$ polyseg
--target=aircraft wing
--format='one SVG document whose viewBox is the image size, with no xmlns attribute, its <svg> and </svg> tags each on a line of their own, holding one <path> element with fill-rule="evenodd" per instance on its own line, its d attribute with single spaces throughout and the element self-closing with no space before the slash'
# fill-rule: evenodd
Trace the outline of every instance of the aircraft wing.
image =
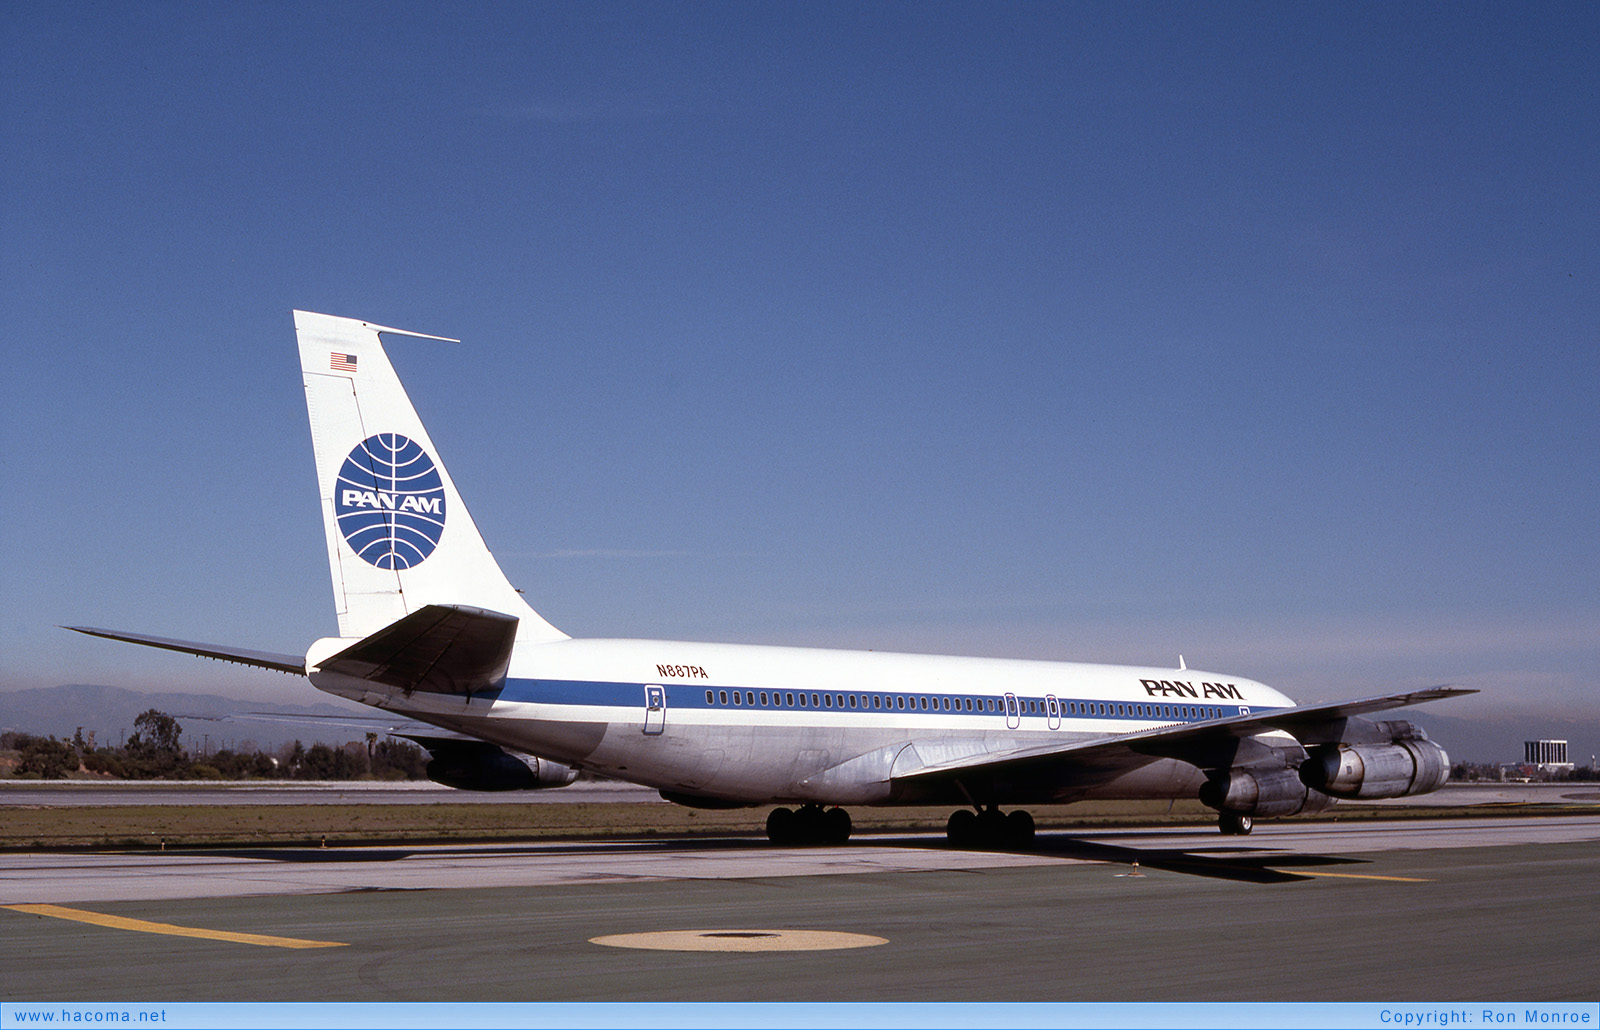
<svg viewBox="0 0 1600 1030">
<path fill-rule="evenodd" d="M 1230 764 L 1241 739 L 1274 730 L 1289 733 L 1304 745 L 1340 742 L 1351 717 L 1478 692 L 1467 688 L 1441 686 L 1418 691 L 1332 703 L 1311 704 L 1083 740 L 994 751 L 981 751 L 937 761 L 895 778 L 904 780 L 958 778 L 964 774 L 1016 774 L 1030 767 L 1073 765 L 1112 771 L 1137 767 L 1159 758 L 1176 758 L 1206 769 Z"/>
<path fill-rule="evenodd" d="M 301 676 L 306 674 L 304 656 L 250 650 L 220 645 L 187 641 L 88 627 L 68 626 L 63 628 L 88 635 L 186 653 L 223 661 L 268 669 Z"/>
</svg>

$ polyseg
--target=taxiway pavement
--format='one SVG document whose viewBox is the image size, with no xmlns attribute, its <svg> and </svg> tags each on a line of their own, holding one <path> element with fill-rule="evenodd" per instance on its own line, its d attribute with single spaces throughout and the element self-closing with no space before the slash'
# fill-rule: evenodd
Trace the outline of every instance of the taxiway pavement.
<svg viewBox="0 0 1600 1030">
<path fill-rule="evenodd" d="M 0 928 L 6 972 L 0 992 L 7 999 L 574 1001 L 1217 1000 L 1593 1000 L 1597 946 L 1593 883 L 1600 872 L 1600 818 L 1569 816 L 1263 825 L 1247 839 L 1169 828 L 1044 835 L 1029 853 L 963 852 L 930 837 L 868 837 L 837 848 L 780 849 L 750 839 L 468 847 L 0 855 L 0 898 Z M 771 940 L 774 951 L 628 950 L 593 944 L 593 938 L 656 933 L 721 940 Z M 845 950 L 781 950 L 776 943 L 820 937 L 882 938 L 884 944 Z M 249 943 L 250 936 L 301 942 L 301 946 Z"/>
</svg>

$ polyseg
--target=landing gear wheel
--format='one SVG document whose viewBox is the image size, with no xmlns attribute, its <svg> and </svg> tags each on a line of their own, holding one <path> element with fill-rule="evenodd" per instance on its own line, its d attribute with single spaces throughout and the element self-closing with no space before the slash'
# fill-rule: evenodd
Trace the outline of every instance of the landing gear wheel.
<svg viewBox="0 0 1600 1030">
<path fill-rule="evenodd" d="M 1248 835 L 1253 827 L 1252 817 L 1246 814 L 1229 812 L 1219 812 L 1219 829 L 1225 835 Z"/>
<path fill-rule="evenodd" d="M 947 823 L 947 838 L 952 845 L 959 847 L 974 847 L 980 842 L 980 833 L 978 817 L 972 810 L 962 809 L 951 814 Z"/>
<path fill-rule="evenodd" d="M 984 809 L 976 818 L 979 846 L 986 848 L 1004 847 L 1006 843 L 1008 824 L 1005 815 L 993 807 Z"/>
<path fill-rule="evenodd" d="M 1020 849 L 1027 849 L 1033 846 L 1035 834 L 1035 822 L 1030 813 L 1021 809 L 1010 812 L 1006 819 L 1006 842 L 1009 847 Z"/>
<path fill-rule="evenodd" d="M 823 844 L 843 844 L 850 837 L 853 827 L 848 812 L 841 808 L 824 810 L 820 805 L 810 804 L 795 810 L 779 807 L 769 813 L 766 823 L 767 836 L 773 844 L 793 846 L 809 846 Z"/>
<path fill-rule="evenodd" d="M 796 814 L 790 809 L 782 807 L 773 810 L 766 819 L 766 832 L 770 842 L 774 844 L 785 845 L 796 842 L 798 825 Z"/>
<path fill-rule="evenodd" d="M 824 811 L 819 805 L 809 804 L 796 810 L 796 831 L 793 843 L 803 846 L 812 846 L 822 841 L 824 828 Z"/>
<path fill-rule="evenodd" d="M 958 847 L 981 849 L 1011 849 L 1024 850 L 1032 847 L 1035 836 L 1035 823 L 1030 813 L 1021 809 L 1006 814 L 991 806 L 976 812 L 964 809 L 952 813 L 947 822 L 946 835 L 951 844 Z"/>
</svg>

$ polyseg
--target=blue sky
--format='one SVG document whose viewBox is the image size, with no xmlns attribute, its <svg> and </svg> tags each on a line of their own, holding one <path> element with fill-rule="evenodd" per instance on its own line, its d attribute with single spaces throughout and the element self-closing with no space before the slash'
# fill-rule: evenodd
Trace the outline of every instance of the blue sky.
<svg viewBox="0 0 1600 1030">
<path fill-rule="evenodd" d="M 1176 664 L 1228 671 L 1318 699 L 1454 681 L 1485 690 L 1450 713 L 1593 712 L 1600 653 L 1600 61 L 1600 10 L 1591 4 L 15 4 L 1 8 L 0 288 L 7 331 L 0 401 L 8 517 L 0 570 L 0 690 L 72 682 L 320 698 L 283 678 L 78 638 L 54 627 L 84 623 L 292 652 L 335 630 L 289 311 L 297 307 L 459 338 L 462 345 L 397 340 L 389 352 L 493 550 L 539 611 L 567 632 Z"/>
</svg>

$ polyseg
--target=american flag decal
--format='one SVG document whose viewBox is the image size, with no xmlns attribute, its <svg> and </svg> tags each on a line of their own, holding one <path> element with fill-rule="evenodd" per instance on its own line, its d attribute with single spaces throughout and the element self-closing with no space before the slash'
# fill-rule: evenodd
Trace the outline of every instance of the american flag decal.
<svg viewBox="0 0 1600 1030">
<path fill-rule="evenodd" d="M 357 355 L 337 353 L 330 353 L 330 366 L 332 370 L 338 371 L 355 372 L 357 368 Z"/>
</svg>

